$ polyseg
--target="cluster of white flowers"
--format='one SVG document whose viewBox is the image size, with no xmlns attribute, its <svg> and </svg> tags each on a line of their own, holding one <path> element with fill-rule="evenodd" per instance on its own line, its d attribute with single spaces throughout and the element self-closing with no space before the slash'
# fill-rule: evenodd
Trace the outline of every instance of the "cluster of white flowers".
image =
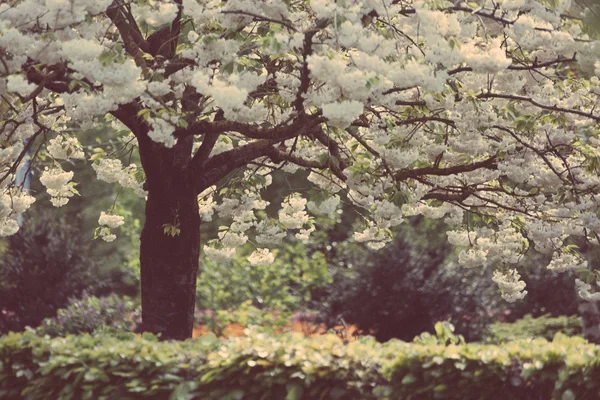
<svg viewBox="0 0 600 400">
<path fill-rule="evenodd" d="M 0 198 L 0 237 L 9 236 L 14 234 L 18 231 L 19 227 L 16 220 L 17 214 L 21 214 L 27 210 L 36 199 L 23 191 L 13 187 L 14 188 L 7 188 Z"/>
<path fill-rule="evenodd" d="M 245 234 L 238 232 L 232 231 L 234 230 L 228 229 L 230 230 L 218 232 L 218 236 L 224 246 L 228 248 L 239 248 L 247 242 L 248 238 Z"/>
<path fill-rule="evenodd" d="M 97 174 L 97 178 L 108 183 L 114 183 L 118 182 L 121 186 L 132 189 L 137 196 L 144 198 L 147 196 L 147 192 L 143 188 L 143 182 L 139 182 L 136 178 L 136 174 L 138 173 L 138 168 L 136 164 L 131 164 L 127 167 L 123 168 L 120 159 L 101 158 L 91 166 Z"/>
<path fill-rule="evenodd" d="M 101 212 L 98 222 L 100 226 L 99 230 L 97 232 L 97 236 L 102 238 L 105 242 L 111 242 L 115 240 L 117 236 L 110 231 L 119 227 L 124 224 L 124 217 L 114 214 L 106 214 L 105 212 Z"/>
<path fill-rule="evenodd" d="M 230 260 L 234 256 L 236 252 L 236 248 L 223 248 L 219 249 L 208 245 L 205 245 L 203 248 L 205 255 L 214 261 L 219 262 L 225 262 Z"/>
<path fill-rule="evenodd" d="M 346 185 L 333 175 L 329 176 L 325 176 L 321 173 L 317 173 L 313 171 L 308 175 L 307 179 L 311 182 L 319 187 L 329 193 L 337 193 L 342 189 L 346 187 Z"/>
<path fill-rule="evenodd" d="M 21 75 L 10 75 L 7 79 L 6 87 L 9 92 L 13 92 L 19 94 L 23 96 L 27 96 L 33 92 L 37 87 L 35 84 L 30 83 Z"/>
<path fill-rule="evenodd" d="M 174 124 L 178 121 L 178 117 L 171 116 L 168 121 L 162 118 L 151 118 L 147 121 L 150 123 L 151 128 L 148 135 L 153 141 L 164 144 L 165 147 L 171 148 L 177 143 L 177 139 L 173 135 L 176 128 Z"/>
<path fill-rule="evenodd" d="M 578 279 L 575 280 L 577 293 L 583 300 L 590 301 L 600 301 L 600 291 L 591 292 L 592 286 Z"/>
<path fill-rule="evenodd" d="M 527 291 L 523 289 L 526 287 L 526 283 L 520 279 L 520 275 L 514 268 L 505 273 L 498 271 L 494 271 L 492 280 L 497 283 L 503 299 L 509 302 L 514 302 L 517 300 L 523 299 L 527 293 Z"/>
<path fill-rule="evenodd" d="M 570 270 L 583 269 L 587 269 L 588 263 L 582 257 L 571 253 L 561 253 L 555 252 L 552 259 L 546 269 L 557 272 L 562 272 Z"/>
<path fill-rule="evenodd" d="M 362 232 L 354 232 L 354 240 L 359 243 L 365 243 L 370 248 L 374 250 L 378 250 L 384 247 L 391 240 L 389 232 L 385 230 L 371 222 Z"/>
<path fill-rule="evenodd" d="M 151 0 L 142 5 L 135 3 L 131 4 L 132 11 L 135 16 L 149 25 L 154 27 L 158 27 L 170 23 L 174 20 L 177 13 L 177 5 L 174 1 L 164 0 Z"/>
<path fill-rule="evenodd" d="M 84 159 L 84 153 L 82 147 L 77 138 L 64 135 L 59 135 L 55 138 L 50 140 L 46 148 L 51 157 L 55 159 L 65 159 L 63 160 L 72 159 Z"/>
<path fill-rule="evenodd" d="M 255 240 L 258 244 L 267 245 L 272 245 L 280 242 L 288 234 L 277 224 L 271 223 L 267 220 L 261 220 L 256 226 L 256 233 Z"/>
<path fill-rule="evenodd" d="M 212 217 L 214 213 L 214 205 L 215 207 L 214 195 L 216 190 L 216 186 L 211 186 L 197 196 L 199 208 L 199 212 L 201 216 L 201 220 L 204 222 L 208 222 L 212 221 Z"/>
<path fill-rule="evenodd" d="M 357 101 L 344 101 L 340 102 L 325 104 L 322 106 L 323 114 L 328 120 L 331 125 L 336 126 L 343 129 L 347 127 L 362 114 L 364 105 Z"/>
<path fill-rule="evenodd" d="M 331 219 L 335 218 L 337 213 L 338 207 L 340 204 L 340 197 L 336 195 L 322 201 L 318 204 L 313 201 L 309 201 L 307 204 L 307 209 L 313 213 L 318 215 L 325 216 Z"/>
<path fill-rule="evenodd" d="M 307 203 L 306 199 L 301 197 L 300 194 L 296 193 L 286 198 L 282 204 L 282 208 L 279 212 L 279 221 L 286 229 L 299 229 L 309 222 L 310 216 L 305 212 L 305 207 Z"/>
<path fill-rule="evenodd" d="M 263 265 L 268 265 L 273 263 L 275 259 L 273 254 L 271 253 L 269 249 L 263 248 L 259 248 L 254 251 L 248 258 L 249 263 L 254 266 Z"/>
<path fill-rule="evenodd" d="M 48 193 L 51 197 L 52 204 L 56 207 L 60 207 L 68 203 L 70 197 L 77 193 L 74 187 L 74 183 L 70 182 L 74 174 L 72 171 L 65 171 L 57 165 L 51 168 L 46 167 L 40 178 L 40 182 L 45 186 Z"/>
</svg>

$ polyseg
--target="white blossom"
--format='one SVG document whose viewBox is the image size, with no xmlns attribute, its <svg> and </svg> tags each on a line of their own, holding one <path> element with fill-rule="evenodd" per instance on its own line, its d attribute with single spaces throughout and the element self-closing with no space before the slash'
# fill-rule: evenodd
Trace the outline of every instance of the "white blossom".
<svg viewBox="0 0 600 400">
<path fill-rule="evenodd" d="M 65 171 L 58 167 L 54 167 L 50 169 L 46 167 L 40 178 L 40 182 L 45 186 L 48 193 L 52 196 L 51 201 L 55 207 L 60 207 L 66 204 L 69 198 L 75 195 L 73 185 L 70 181 L 74 174 L 72 171 Z"/>
<path fill-rule="evenodd" d="M 98 221 L 99 225 L 103 225 L 108 227 L 112 229 L 118 228 L 120 226 L 124 224 L 124 217 L 119 215 L 111 214 L 106 214 L 105 212 L 101 212 L 100 216 Z"/>
<path fill-rule="evenodd" d="M 254 251 L 248 258 L 249 263 L 254 266 L 263 265 L 268 265 L 274 263 L 274 256 L 268 249 L 264 248 L 259 248 Z"/>
<path fill-rule="evenodd" d="M 223 262 L 228 261 L 232 259 L 236 252 L 236 248 L 225 248 L 219 249 L 209 246 L 205 245 L 203 248 L 205 254 L 212 260 L 218 262 Z"/>
<path fill-rule="evenodd" d="M 48 153 L 55 159 L 62 159 L 66 160 L 71 158 L 74 159 L 80 159 L 84 158 L 84 153 L 82 148 L 77 138 L 73 137 L 69 137 L 65 135 L 60 135 L 55 138 L 50 140 L 47 149 Z"/>
<path fill-rule="evenodd" d="M 527 293 L 524 289 L 526 285 L 524 281 L 520 280 L 520 275 L 516 270 L 512 269 L 505 273 L 498 271 L 494 271 L 492 280 L 497 283 L 503 299 L 511 303 L 517 300 L 523 299 Z"/>
</svg>

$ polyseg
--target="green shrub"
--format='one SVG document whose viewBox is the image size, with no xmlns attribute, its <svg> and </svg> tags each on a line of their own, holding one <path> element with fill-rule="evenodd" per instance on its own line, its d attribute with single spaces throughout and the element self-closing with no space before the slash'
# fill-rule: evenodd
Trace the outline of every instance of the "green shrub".
<svg viewBox="0 0 600 400">
<path fill-rule="evenodd" d="M 81 296 L 84 290 L 93 291 L 98 280 L 94 275 L 95 267 L 88 255 L 88 244 L 75 225 L 52 213 L 43 213 L 37 216 L 25 219 L 23 226 L 16 235 L 10 237 L 8 249 L 3 255 L 0 265 L 0 326 L 0 332 L 11 330 L 20 331 L 26 326 L 36 326 L 45 318 L 54 315 L 56 310 L 67 305 L 70 298 Z"/>
<path fill-rule="evenodd" d="M 494 345 L 476 344 L 441 346 L 429 345 L 406 345 L 393 361 L 382 368 L 382 374 L 389 380 L 391 397 L 397 399 L 459 399 L 463 400 L 500 399 L 596 399 L 600 393 L 600 370 L 598 366 L 600 359 L 600 349 L 578 337 L 567 337 L 559 333 L 551 343 L 542 338 L 515 341 L 498 346 Z"/>
<path fill-rule="evenodd" d="M 55 317 L 45 319 L 38 328 L 38 333 L 43 335 L 47 334 L 51 336 L 63 336 L 70 334 L 90 333 L 96 330 L 111 328 L 126 331 L 132 331 L 139 322 L 141 316 L 139 305 L 130 298 L 113 295 L 105 297 L 86 296 L 82 299 L 74 300 L 64 309 L 59 309 Z"/>
<path fill-rule="evenodd" d="M 600 393 L 600 348 L 580 338 L 557 334 L 552 343 L 544 339 L 520 340 L 501 345 L 462 344 L 441 326 L 435 343 L 390 341 L 381 345 L 371 338 L 364 338 L 346 345 L 334 334 L 308 339 L 299 334 L 270 335 L 249 331 L 247 337 L 219 340 L 213 335 L 182 342 L 159 342 L 152 335 L 112 334 L 102 333 L 54 338 L 37 336 L 34 332 L 12 333 L 0 338 L 0 399 L 176 399 L 367 399 L 596 399 Z"/>
<path fill-rule="evenodd" d="M 331 278 L 323 252 L 312 250 L 300 243 L 284 243 L 280 248 L 274 251 L 275 260 L 272 264 L 252 266 L 246 258 L 252 250 L 249 246 L 230 262 L 226 263 L 217 262 L 206 257 L 202 258 L 202 272 L 199 277 L 197 285 L 197 308 L 203 310 L 235 310 L 250 300 L 254 306 L 261 308 L 285 310 L 291 312 L 303 308 L 310 299 L 312 291 L 331 283 Z"/>
<path fill-rule="evenodd" d="M 381 342 L 394 338 L 409 341 L 424 331 L 432 331 L 436 321 L 450 319 L 458 331 L 470 340 L 477 340 L 490 319 L 486 309 L 486 291 L 490 284 L 472 271 L 456 270 L 446 261 L 451 251 L 451 246 L 447 240 L 445 227 L 440 223 L 435 224 L 415 218 L 412 225 L 402 225 L 395 242 L 378 251 L 366 251 L 354 243 L 337 245 L 335 259 L 339 273 L 335 275 L 334 282 L 328 289 L 330 294 L 321 300 L 324 305 L 321 313 L 329 326 L 339 325 L 340 317 L 347 323 L 355 325 L 364 332 L 370 332 Z"/>
<path fill-rule="evenodd" d="M 507 342 L 518 339 L 523 339 L 541 337 L 551 340 L 559 331 L 568 336 L 580 335 L 582 332 L 582 322 L 579 316 L 568 316 L 553 317 L 546 315 L 540 317 L 534 318 L 530 315 L 526 316 L 512 323 L 505 323 L 497 322 L 490 325 L 487 329 L 483 338 L 486 343 L 500 343 Z"/>
<path fill-rule="evenodd" d="M 51 339 L 26 332 L 18 334 L 10 334 L 0 339 L 0 398 L 7 399 L 86 399 L 133 399 L 138 398 L 171 399 L 284 399 L 353 398 L 362 399 L 378 381 L 372 379 L 381 379 L 372 358 L 363 353 L 365 349 L 345 347 L 337 337 L 332 335 L 308 340 L 299 334 L 286 335 L 275 338 L 262 334 L 252 334 L 248 337 L 220 341 L 213 335 L 183 342 L 160 342 L 149 336 L 138 338 L 132 335 L 127 339 L 104 334 L 72 336 Z"/>
</svg>

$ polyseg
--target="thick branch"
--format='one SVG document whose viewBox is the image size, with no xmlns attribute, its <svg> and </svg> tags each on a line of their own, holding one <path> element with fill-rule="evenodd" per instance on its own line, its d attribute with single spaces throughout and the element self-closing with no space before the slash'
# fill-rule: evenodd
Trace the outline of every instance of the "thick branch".
<svg viewBox="0 0 600 400">
<path fill-rule="evenodd" d="M 293 105 L 298 114 L 303 112 L 303 102 L 304 100 L 303 95 L 307 93 L 310 83 L 308 63 L 307 59 L 310 54 L 312 54 L 312 39 L 317 32 L 327 26 L 329 20 L 326 19 L 318 20 L 315 26 L 304 33 L 303 49 L 302 54 L 303 57 L 302 66 L 300 73 L 300 86 L 296 95 Z"/>
<path fill-rule="evenodd" d="M 426 167 L 414 169 L 404 170 L 397 172 L 394 177 L 396 181 L 403 181 L 407 179 L 419 177 L 425 175 L 446 176 L 460 173 L 469 172 L 484 168 L 493 170 L 497 168 L 497 160 L 495 155 L 487 159 L 470 164 L 453 166 L 444 168 L 432 167 Z"/>
<path fill-rule="evenodd" d="M 143 69 L 144 73 L 148 73 L 148 68 L 144 59 L 142 51 L 136 42 L 135 37 L 135 30 L 129 24 L 120 7 L 118 8 L 111 8 L 107 9 L 106 14 L 116 26 L 122 39 L 126 51 L 134 60 L 137 65 Z"/>
<path fill-rule="evenodd" d="M 175 130 L 174 137 L 182 137 L 191 135 L 215 133 L 219 134 L 231 131 L 239 133 L 251 139 L 278 139 L 282 137 L 288 137 L 290 132 L 299 130 L 303 125 L 308 124 L 313 126 L 324 121 L 323 117 L 311 116 L 310 117 L 300 118 L 289 125 L 281 125 L 271 128 L 262 128 L 258 126 L 235 121 L 198 121 L 191 124 L 186 128 L 179 128 Z"/>
<path fill-rule="evenodd" d="M 178 58 L 173 60 L 172 60 L 166 65 L 165 70 L 165 78 L 166 78 L 175 73 L 187 67 L 191 67 L 196 66 L 195 60 L 184 58 Z"/>
<path fill-rule="evenodd" d="M 200 170 L 205 162 L 208 158 L 218 139 L 221 134 L 214 132 L 207 132 L 204 136 L 201 146 L 193 157 L 191 163 L 191 168 L 196 171 Z M 224 112 L 220 109 L 215 116 L 214 121 L 223 121 L 224 117 Z"/>
<path fill-rule="evenodd" d="M 301 118 L 295 122 L 299 127 L 282 131 L 282 135 L 269 139 L 261 139 L 211 157 L 203 163 L 197 162 L 193 171 L 196 177 L 196 187 L 198 194 L 206 188 L 216 183 L 230 173 L 258 158 L 267 156 L 272 153 L 273 145 L 295 137 L 303 135 L 310 136 L 314 135 L 315 131 L 320 130 L 320 122 L 312 121 L 305 118 Z M 293 124 L 285 128 L 295 126 Z"/>
<path fill-rule="evenodd" d="M 283 152 L 272 146 L 268 151 L 267 155 L 273 163 L 278 164 L 286 161 L 305 168 L 312 169 L 320 169 L 324 170 L 328 169 L 332 171 L 332 173 L 342 181 L 346 181 L 347 177 L 345 176 L 340 168 L 329 162 L 321 163 L 314 161 L 307 160 L 289 153 Z"/>
<path fill-rule="evenodd" d="M 33 67 L 33 66 L 27 69 L 27 77 L 28 81 L 39 85 L 43 88 L 46 88 L 56 93 L 61 93 L 70 92 L 68 82 L 56 81 L 64 77 L 64 65 L 56 71 L 54 71 L 49 74 L 44 74 Z"/>
</svg>

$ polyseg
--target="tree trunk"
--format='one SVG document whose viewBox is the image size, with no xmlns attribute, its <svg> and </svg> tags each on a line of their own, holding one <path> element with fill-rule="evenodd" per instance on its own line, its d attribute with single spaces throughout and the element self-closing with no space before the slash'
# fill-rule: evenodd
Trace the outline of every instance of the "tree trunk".
<svg viewBox="0 0 600 400">
<path fill-rule="evenodd" d="M 146 204 L 146 220 L 141 236 L 140 260 L 141 264 L 142 320 L 143 331 L 161 334 L 161 339 L 166 340 L 172 339 L 183 340 L 191 337 L 192 333 L 195 302 L 197 271 L 199 262 L 200 220 L 195 192 L 186 185 L 174 183 L 171 188 L 157 193 L 150 192 Z M 165 225 L 178 229 L 179 233 L 173 232 L 175 236 L 165 232 Z"/>
<path fill-rule="evenodd" d="M 184 340 L 192 336 L 200 245 L 200 219 L 194 180 L 188 168 L 192 144 L 190 139 L 179 141 L 174 148 L 168 149 L 147 140 L 140 141 L 140 153 L 146 174 L 148 195 L 145 213 L 146 219 L 141 235 L 140 255 L 142 304 L 142 331 L 161 334 L 161 340 Z"/>
</svg>

